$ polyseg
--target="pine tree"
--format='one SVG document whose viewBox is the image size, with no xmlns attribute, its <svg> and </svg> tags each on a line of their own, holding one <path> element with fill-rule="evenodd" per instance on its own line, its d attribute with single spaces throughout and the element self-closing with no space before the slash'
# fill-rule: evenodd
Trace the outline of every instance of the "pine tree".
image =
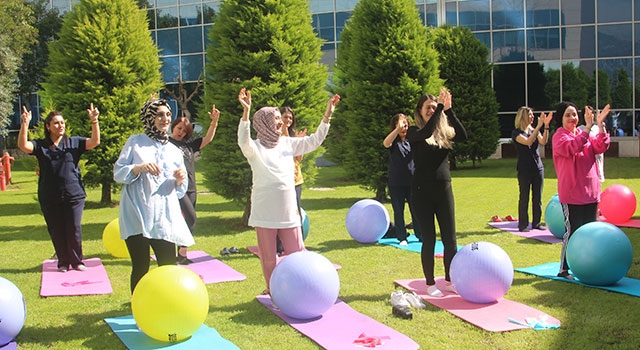
<svg viewBox="0 0 640 350">
<path fill-rule="evenodd" d="M 366 188 L 375 191 L 378 201 L 386 198 L 388 153 L 381 142 L 390 130 L 389 121 L 394 114 L 403 113 L 412 118 L 417 99 L 424 93 L 436 93 L 442 85 L 438 70 L 437 53 L 432 47 L 413 1 L 409 0 L 360 0 L 356 6 L 342 33 L 334 75 L 335 89 L 342 97 L 342 102 L 336 113 L 335 129 L 326 147 L 333 158 L 341 162 L 349 176 Z"/>
<path fill-rule="evenodd" d="M 487 62 L 488 56 L 488 48 L 475 37 L 468 27 L 459 27 L 443 26 L 430 32 L 435 36 L 434 45 L 440 56 L 440 77 L 445 80 L 445 84 L 452 94 L 452 99 L 455 113 L 465 127 L 468 135 L 467 141 L 455 144 L 450 156 L 450 167 L 455 168 L 458 161 L 471 160 L 474 166 L 476 162 L 485 159 L 495 152 L 500 135 L 500 128 L 498 118 L 498 105 L 494 91 L 491 86 L 491 64 Z"/>
<path fill-rule="evenodd" d="M 90 136 L 90 123 L 86 110 L 91 103 L 100 110 L 101 145 L 85 155 L 87 172 L 84 178 L 86 185 L 102 186 L 102 203 L 110 203 L 113 181 L 113 166 L 123 145 L 129 136 L 142 130 L 139 114 L 140 109 L 151 93 L 158 91 L 162 86 L 158 51 L 149 35 L 146 11 L 139 9 L 134 0 L 81 0 L 65 16 L 58 40 L 51 43 L 47 81 L 43 83 L 44 95 L 65 117 L 77 135 Z"/>
<path fill-rule="evenodd" d="M 198 164 L 204 175 L 204 185 L 219 195 L 244 205 L 245 210 L 242 223 L 247 225 L 250 206 L 251 170 L 237 143 L 237 129 L 242 110 L 237 98 L 239 90 L 244 87 L 252 91 L 252 113 L 264 106 L 290 106 L 295 111 L 298 131 L 308 127 L 309 134 L 318 126 L 329 96 L 324 89 L 327 79 L 327 68 L 320 63 L 321 53 L 321 41 L 315 36 L 311 23 L 311 14 L 306 0 L 230 0 L 222 3 L 209 34 L 210 43 L 207 50 L 203 104 L 199 109 L 199 119 L 208 124 L 207 112 L 213 103 L 222 112 L 213 144 L 202 151 L 202 159 Z M 311 154 L 303 157 L 303 172 L 306 185 L 312 183 L 315 172 L 313 165 L 315 155 Z"/>
</svg>

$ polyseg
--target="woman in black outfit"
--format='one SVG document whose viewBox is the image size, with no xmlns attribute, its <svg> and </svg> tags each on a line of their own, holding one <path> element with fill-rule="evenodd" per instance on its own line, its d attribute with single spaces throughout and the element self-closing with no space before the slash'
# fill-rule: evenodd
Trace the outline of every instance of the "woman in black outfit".
<svg viewBox="0 0 640 350">
<path fill-rule="evenodd" d="M 454 203 L 448 157 L 454 142 L 459 142 L 467 140 L 467 132 L 451 108 L 451 93 L 442 87 L 437 98 L 432 95 L 423 95 L 419 100 L 414 112 L 416 125 L 409 128 L 407 136 L 413 151 L 415 170 L 412 183 L 412 192 L 411 196 L 416 216 L 422 232 L 423 240 L 421 259 L 429 295 L 439 297 L 445 296 L 435 285 L 434 270 L 434 253 L 436 238 L 434 217 L 437 218 L 444 247 L 444 262 L 446 286 L 445 291 L 456 292 L 450 281 L 449 271 L 451 262 L 457 250 Z"/>
</svg>

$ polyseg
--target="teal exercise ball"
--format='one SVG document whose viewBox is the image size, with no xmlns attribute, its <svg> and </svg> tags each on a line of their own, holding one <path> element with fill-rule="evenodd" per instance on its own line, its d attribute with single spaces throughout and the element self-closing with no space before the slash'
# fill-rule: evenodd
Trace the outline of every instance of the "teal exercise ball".
<svg viewBox="0 0 640 350">
<path fill-rule="evenodd" d="M 544 219 L 548 229 L 555 237 L 562 239 L 566 231 L 564 216 L 563 210 L 557 194 L 555 194 L 551 199 L 547 205 L 545 209 L 544 215 Z"/>
<path fill-rule="evenodd" d="M 310 225 L 309 218 L 306 212 L 303 208 L 300 208 L 300 210 L 302 218 L 302 232 L 303 240 L 307 240 L 306 239 L 309 233 L 309 229 Z"/>
<path fill-rule="evenodd" d="M 630 241 L 626 234 L 615 225 L 605 222 L 590 222 L 579 227 L 571 236 L 567 245 L 566 254 L 567 262 L 572 273 L 583 283 L 594 285 L 613 285 L 626 275 L 632 263 L 633 257 L 633 249 Z"/>
</svg>

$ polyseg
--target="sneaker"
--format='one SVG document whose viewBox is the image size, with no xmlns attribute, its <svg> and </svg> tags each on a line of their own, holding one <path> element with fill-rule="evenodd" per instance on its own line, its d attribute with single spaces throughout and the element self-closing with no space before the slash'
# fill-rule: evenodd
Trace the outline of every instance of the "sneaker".
<svg viewBox="0 0 640 350">
<path fill-rule="evenodd" d="M 412 319 L 413 314 L 412 314 L 411 310 L 407 307 L 398 305 L 394 305 L 392 308 L 392 314 L 396 316 L 400 317 L 404 319 Z"/>
<path fill-rule="evenodd" d="M 455 287 L 452 283 L 447 281 L 446 283 L 445 281 L 445 291 L 457 294 L 457 291 Z"/>
<path fill-rule="evenodd" d="M 405 225 L 406 230 L 407 229 L 411 229 L 410 230 L 414 228 L 413 223 L 411 222 Z"/>
<path fill-rule="evenodd" d="M 399 245 L 402 246 L 408 246 L 408 242 L 405 240 L 401 240 L 403 241 L 400 241 Z"/>
<path fill-rule="evenodd" d="M 491 221 L 494 222 L 502 222 L 502 220 L 499 216 L 495 215 L 491 217 Z"/>
<path fill-rule="evenodd" d="M 419 296 L 413 292 L 411 293 L 404 293 L 404 299 L 412 306 L 410 307 L 421 308 L 426 308 L 426 306 Z"/>
<path fill-rule="evenodd" d="M 505 220 L 510 221 L 517 221 L 517 219 L 511 215 L 507 215 L 505 218 Z"/>
<path fill-rule="evenodd" d="M 185 256 L 178 254 L 176 260 L 179 265 L 188 265 L 192 263 L 193 263 L 193 261 L 189 259 Z"/>
<path fill-rule="evenodd" d="M 239 252 L 238 248 L 237 248 L 233 246 L 230 249 L 229 247 L 229 252 L 232 254 L 238 254 Z"/>
<path fill-rule="evenodd" d="M 567 271 L 566 270 L 559 272 L 557 275 L 557 277 L 561 277 L 570 280 L 575 280 L 574 277 Z"/>
<path fill-rule="evenodd" d="M 220 252 L 221 255 L 223 256 L 227 256 L 231 254 L 228 248 L 224 247 L 226 248 L 223 248 Z"/>
<path fill-rule="evenodd" d="M 427 290 L 427 294 L 430 296 L 435 297 L 444 297 L 444 294 L 438 289 L 436 285 L 431 285 L 433 286 L 428 286 Z"/>
<path fill-rule="evenodd" d="M 537 225 L 532 227 L 533 229 L 538 230 L 545 230 L 548 228 L 543 224 L 539 224 Z"/>
<path fill-rule="evenodd" d="M 55 260 L 59 259 L 57 257 L 57 253 L 54 252 L 51 256 L 50 259 Z"/>
<path fill-rule="evenodd" d="M 68 271 L 68 267 L 64 266 L 59 266 L 57 270 L 60 272 L 64 272 L 63 273 Z"/>
<path fill-rule="evenodd" d="M 74 270 L 81 271 L 86 271 L 87 269 L 87 268 L 84 264 L 80 264 L 72 267 Z"/>
<path fill-rule="evenodd" d="M 395 291 L 391 293 L 390 298 L 391 304 L 394 306 L 401 306 L 409 308 L 411 305 L 406 299 L 403 292 L 401 291 Z"/>
<path fill-rule="evenodd" d="M 519 232 L 530 232 L 530 229 L 526 227 L 524 228 L 519 228 Z"/>
</svg>

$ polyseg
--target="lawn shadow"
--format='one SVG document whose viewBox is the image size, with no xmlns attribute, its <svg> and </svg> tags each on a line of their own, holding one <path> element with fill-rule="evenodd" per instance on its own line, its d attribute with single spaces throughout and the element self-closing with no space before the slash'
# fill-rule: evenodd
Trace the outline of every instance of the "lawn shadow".
<svg viewBox="0 0 640 350">
<path fill-rule="evenodd" d="M 13 216 L 35 214 L 40 214 L 41 210 L 38 202 L 32 202 L 30 203 L 20 203 L 0 204 L 0 216 Z"/>
</svg>

